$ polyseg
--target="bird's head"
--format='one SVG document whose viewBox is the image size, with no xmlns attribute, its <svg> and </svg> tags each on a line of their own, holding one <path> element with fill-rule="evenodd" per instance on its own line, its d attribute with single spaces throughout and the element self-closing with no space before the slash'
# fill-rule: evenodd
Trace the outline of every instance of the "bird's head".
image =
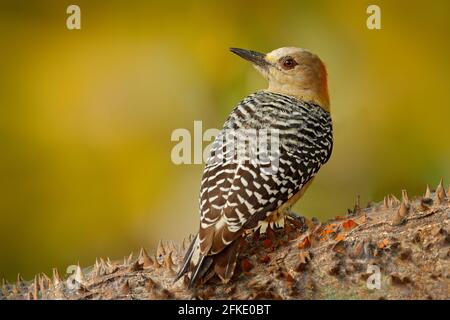
<svg viewBox="0 0 450 320">
<path fill-rule="evenodd" d="M 293 96 L 301 100 L 313 102 L 319 105 L 328 112 L 329 110 L 329 101 L 327 81 L 327 73 L 325 65 L 318 56 L 304 49 L 292 47 L 282 47 L 266 54 L 244 49 L 232 48 L 230 50 L 241 57 L 253 63 L 256 69 L 268 80 L 269 84 L 267 91 Z"/>
</svg>

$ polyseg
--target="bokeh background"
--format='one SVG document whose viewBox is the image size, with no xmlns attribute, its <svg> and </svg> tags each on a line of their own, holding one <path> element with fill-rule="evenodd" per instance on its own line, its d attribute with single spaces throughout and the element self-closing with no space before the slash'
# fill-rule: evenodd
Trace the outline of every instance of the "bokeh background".
<svg viewBox="0 0 450 320">
<path fill-rule="evenodd" d="M 203 120 L 203 128 L 220 128 L 227 114 L 242 97 L 265 86 L 264 80 L 246 63 L 227 51 L 232 46 L 267 51 L 284 46 L 300 46 L 318 53 L 328 65 L 335 132 L 334 154 L 295 211 L 324 219 L 345 213 L 359 194 L 363 203 L 381 200 L 386 193 L 398 195 L 404 187 L 413 195 L 422 195 L 427 184 L 436 185 L 441 177 L 450 182 L 450 144 L 449 131 L 450 109 L 450 41 L 450 1 L 230 1 L 0 1 L 0 276 L 13 281 L 19 271 L 28 280 L 37 272 L 50 273 L 52 267 L 58 267 L 62 273 L 69 264 L 91 265 L 98 256 L 120 259 L 143 246 L 152 249 L 160 238 L 179 240 L 198 229 L 197 201 L 202 165 L 173 165 L 170 155 L 175 143 L 169 138 L 175 128 L 193 129 L 194 120 Z M 374 2 L 382 9 L 382 31 L 371 31 L 366 28 L 366 7 Z M 82 30 L 66 30 L 66 7 L 73 2 L 81 7 Z"/>
</svg>

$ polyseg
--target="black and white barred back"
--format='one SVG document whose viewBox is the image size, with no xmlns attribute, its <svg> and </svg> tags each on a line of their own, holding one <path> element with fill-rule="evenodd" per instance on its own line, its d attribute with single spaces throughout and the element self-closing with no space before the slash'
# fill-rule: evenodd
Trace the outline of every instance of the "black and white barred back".
<svg viewBox="0 0 450 320">
<path fill-rule="evenodd" d="M 313 103 L 301 101 L 293 97 L 264 91 L 259 91 L 247 97 L 234 108 L 212 146 L 211 155 L 204 170 L 200 193 L 200 231 L 187 252 L 183 266 L 179 273 L 179 277 L 188 271 L 192 271 L 191 284 L 204 275 L 212 265 L 215 272 L 224 280 L 231 278 L 235 267 L 238 243 L 244 230 L 251 229 L 257 226 L 259 221 L 263 220 L 302 189 L 318 172 L 321 166 L 327 162 L 331 155 L 333 142 L 332 133 L 332 123 L 330 113 Z M 233 141 L 233 135 L 247 135 L 252 129 L 274 131 L 278 133 L 279 149 L 277 166 L 274 171 L 270 171 L 253 156 L 241 158 L 227 158 L 227 145 Z M 226 156 L 218 159 L 217 154 Z M 257 139 L 250 135 L 249 139 Z"/>
</svg>

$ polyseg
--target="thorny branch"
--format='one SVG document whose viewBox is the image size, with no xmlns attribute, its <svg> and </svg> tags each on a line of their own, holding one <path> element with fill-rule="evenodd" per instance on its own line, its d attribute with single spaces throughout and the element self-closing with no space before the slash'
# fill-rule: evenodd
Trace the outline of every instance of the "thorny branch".
<svg viewBox="0 0 450 320">
<path fill-rule="evenodd" d="M 54 268 L 52 278 L 42 273 L 38 275 L 30 282 L 24 282 L 20 275 L 15 285 L 3 281 L 0 299 L 227 299 L 449 299 L 450 241 L 449 231 L 450 203 L 441 181 L 434 193 L 428 187 L 424 197 L 410 200 L 404 190 L 401 201 L 391 195 L 385 197 L 383 202 L 362 209 L 358 199 L 354 208 L 344 217 L 339 217 L 323 223 L 293 216 L 287 220 L 284 229 L 268 229 L 267 233 L 248 235 L 243 241 L 243 251 L 235 274 L 229 284 L 222 284 L 214 277 L 194 291 L 187 289 L 188 276 L 174 284 L 173 279 L 191 239 L 186 239 L 180 244 L 168 241 L 159 243 L 154 256 L 150 256 L 143 248 L 137 258 L 131 255 L 121 263 L 97 258 L 94 266 L 82 270 L 79 265 L 72 279 L 62 279 Z M 371 275 L 368 271 L 368 266 L 380 267 L 380 286 L 374 289 L 367 286 Z"/>
</svg>

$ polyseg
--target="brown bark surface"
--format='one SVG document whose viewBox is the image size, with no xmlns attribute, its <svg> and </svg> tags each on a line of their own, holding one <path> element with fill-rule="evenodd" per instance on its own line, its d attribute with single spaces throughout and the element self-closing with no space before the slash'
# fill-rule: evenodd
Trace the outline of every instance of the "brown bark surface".
<svg viewBox="0 0 450 320">
<path fill-rule="evenodd" d="M 37 275 L 33 281 L 25 282 L 19 278 L 16 284 L 3 283 L 0 299 L 317 299 L 449 299 L 450 241 L 449 230 L 450 202 L 441 183 L 434 193 L 428 190 L 424 198 L 409 199 L 405 191 L 401 201 L 392 196 L 387 196 L 383 202 L 362 209 L 358 202 L 347 216 L 321 223 L 300 217 L 292 217 L 286 220 L 285 229 L 269 230 L 266 234 L 251 233 L 243 239 L 240 259 L 233 279 L 226 285 L 214 277 L 194 290 L 187 289 L 187 276 L 173 285 L 173 279 L 189 244 L 189 238 L 181 244 L 170 242 L 161 242 L 153 256 L 142 249 L 138 257 L 131 256 L 122 262 L 114 262 L 98 259 L 93 267 L 78 270 L 71 278 L 62 280 L 55 269 L 51 278 L 44 274 Z M 377 276 L 373 270 L 379 268 L 380 288 L 368 288 Z"/>
</svg>

